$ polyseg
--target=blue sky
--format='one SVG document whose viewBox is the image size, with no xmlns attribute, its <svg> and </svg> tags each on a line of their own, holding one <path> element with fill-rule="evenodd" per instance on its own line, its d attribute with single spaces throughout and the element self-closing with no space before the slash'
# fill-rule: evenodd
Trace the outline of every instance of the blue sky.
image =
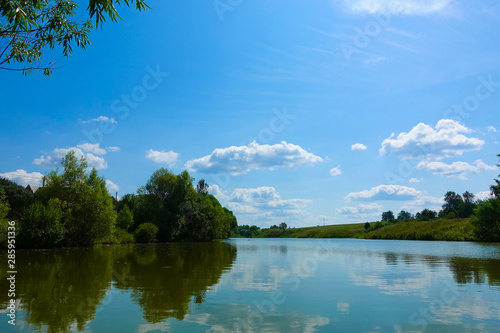
<svg viewBox="0 0 500 333">
<path fill-rule="evenodd" d="M 39 182 L 41 175 L 53 169 L 70 148 L 86 158 L 107 179 L 111 192 L 133 193 L 161 166 L 178 173 L 187 168 L 196 180 L 203 178 L 211 185 L 211 192 L 237 215 L 239 223 L 265 227 L 285 221 L 291 226 L 350 223 L 378 220 L 382 211 L 440 209 L 445 191 L 470 191 L 484 198 L 498 172 L 500 83 L 500 29 L 500 4 L 496 1 L 409 0 L 265 1 L 148 1 L 153 10 L 141 13 L 123 7 L 120 12 L 125 21 L 116 24 L 108 23 L 92 34 L 92 45 L 68 59 L 49 51 L 47 56 L 61 66 L 50 78 L 1 71 L 0 175 L 24 184 Z"/>
</svg>

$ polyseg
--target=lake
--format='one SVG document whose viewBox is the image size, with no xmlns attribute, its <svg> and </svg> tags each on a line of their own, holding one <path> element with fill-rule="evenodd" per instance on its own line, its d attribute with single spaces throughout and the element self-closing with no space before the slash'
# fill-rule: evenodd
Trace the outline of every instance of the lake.
<svg viewBox="0 0 500 333">
<path fill-rule="evenodd" d="M 15 327 L 7 323 L 8 282 L 5 270 L 0 271 L 1 332 L 207 332 L 490 332 L 500 332 L 500 244 L 342 239 L 232 239 L 220 242 L 109 246 L 90 249 L 71 249 L 40 251 L 17 251 L 17 267 L 16 288 L 18 303 Z M 1 261 L 7 263 L 6 252 L 0 252 Z"/>
</svg>

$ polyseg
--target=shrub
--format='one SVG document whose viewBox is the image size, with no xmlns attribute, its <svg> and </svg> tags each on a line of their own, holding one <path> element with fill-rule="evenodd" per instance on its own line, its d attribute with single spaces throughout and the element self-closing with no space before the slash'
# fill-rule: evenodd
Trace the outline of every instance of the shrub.
<svg viewBox="0 0 500 333">
<path fill-rule="evenodd" d="M 474 215 L 471 219 L 471 223 L 475 226 L 475 234 L 478 239 L 488 241 L 500 241 L 500 199 L 496 198 L 497 199 L 490 199 L 480 203 L 478 207 L 474 211 Z"/>
<path fill-rule="evenodd" d="M 156 236 L 158 232 L 158 227 L 151 223 L 142 223 L 144 224 L 139 225 L 137 229 L 135 230 L 134 235 L 135 241 L 138 243 L 154 243 L 156 240 Z"/>
</svg>

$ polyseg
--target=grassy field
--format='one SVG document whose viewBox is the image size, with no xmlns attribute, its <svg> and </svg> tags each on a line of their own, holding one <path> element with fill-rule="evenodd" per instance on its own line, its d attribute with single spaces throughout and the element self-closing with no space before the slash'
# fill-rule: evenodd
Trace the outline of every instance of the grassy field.
<svg viewBox="0 0 500 333">
<path fill-rule="evenodd" d="M 400 222 L 393 224 L 385 224 L 385 226 L 377 230 L 366 232 L 364 228 L 364 223 L 354 224 L 324 226 L 288 229 L 284 231 L 280 229 L 272 229 L 263 231 L 259 237 L 268 238 L 355 238 L 378 239 L 419 240 L 465 241 L 474 241 L 473 227 L 470 223 L 469 219 L 440 219 L 430 221 L 418 221 Z"/>
</svg>

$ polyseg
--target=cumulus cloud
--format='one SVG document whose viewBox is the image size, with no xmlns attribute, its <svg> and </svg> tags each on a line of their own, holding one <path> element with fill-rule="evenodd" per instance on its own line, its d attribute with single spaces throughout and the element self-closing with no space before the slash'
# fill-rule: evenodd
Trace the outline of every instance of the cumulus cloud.
<svg viewBox="0 0 500 333">
<path fill-rule="evenodd" d="M 424 15 L 439 12 L 448 6 L 451 2 L 451 0 L 343 0 L 344 5 L 350 10 L 359 13 L 367 13 L 371 14 L 389 12 L 396 15 Z"/>
<path fill-rule="evenodd" d="M 322 158 L 306 151 L 302 147 L 282 141 L 281 143 L 272 145 L 260 145 L 254 141 L 246 146 L 233 146 L 226 148 L 220 148 L 216 149 L 209 155 L 188 161 L 186 165 L 189 171 L 197 171 L 209 173 L 227 172 L 232 175 L 239 175 L 244 174 L 252 170 L 266 169 L 273 170 L 277 168 L 291 168 L 323 162 Z"/>
<path fill-rule="evenodd" d="M 417 163 L 416 169 L 421 170 L 425 170 L 431 172 L 436 175 L 441 175 L 449 177 L 455 177 L 466 181 L 468 174 L 477 174 L 483 171 L 487 171 L 496 170 L 496 166 L 488 165 L 479 159 L 471 164 L 464 162 L 460 161 L 449 164 L 437 161 L 421 161 L 418 165 Z"/>
<path fill-rule="evenodd" d="M 41 173 L 37 172 L 28 173 L 28 172 L 22 169 L 18 169 L 18 170 L 11 172 L 0 173 L 0 177 L 2 177 L 13 181 L 24 186 L 26 186 L 29 184 L 38 185 L 42 185 L 42 180 L 43 176 Z"/>
<path fill-rule="evenodd" d="M 108 190 L 110 193 L 114 193 L 118 191 L 119 190 L 119 186 L 114 183 L 110 180 L 106 180 L 106 186 Z"/>
<path fill-rule="evenodd" d="M 439 211 L 444 203 L 444 196 L 440 197 L 436 197 L 422 194 L 422 195 L 410 201 L 405 202 L 400 209 L 412 212 L 417 212 L 427 208 L 432 210 Z"/>
<path fill-rule="evenodd" d="M 488 132 L 497 132 L 497 129 L 493 126 L 488 126 L 487 128 Z"/>
<path fill-rule="evenodd" d="M 108 122 L 113 124 L 117 124 L 117 121 L 113 118 L 109 118 L 105 116 L 99 116 L 99 117 L 91 119 L 86 121 L 82 121 L 82 123 L 100 122 Z"/>
<path fill-rule="evenodd" d="M 121 150 L 120 147 L 114 146 L 110 146 L 106 148 L 107 151 L 112 152 L 117 152 Z"/>
<path fill-rule="evenodd" d="M 422 192 L 414 188 L 400 185 L 380 185 L 367 190 L 356 192 L 352 192 L 348 194 L 344 199 L 348 201 L 357 200 L 405 200 L 416 197 L 420 196 Z"/>
<path fill-rule="evenodd" d="M 59 166 L 63 157 L 69 152 L 72 151 L 74 152 L 76 157 L 80 158 L 84 156 L 88 164 L 89 168 L 95 168 L 99 170 L 107 168 L 107 162 L 101 157 L 89 152 L 84 152 L 81 148 L 75 147 L 71 147 L 69 148 L 57 148 L 53 150 L 50 154 L 43 155 L 38 158 L 34 159 L 32 163 L 48 169 L 55 168 Z"/>
<path fill-rule="evenodd" d="M 311 218 L 311 214 L 305 209 L 312 201 L 308 199 L 295 198 L 287 199 L 283 199 L 275 187 L 264 186 L 256 188 L 237 188 L 230 191 L 225 191 L 216 185 L 210 185 L 209 192 L 215 195 L 221 202 L 225 206 L 236 214 L 241 224 L 247 224 L 268 225 L 277 224 L 286 220 L 289 225 L 296 223 L 302 225 Z"/>
<path fill-rule="evenodd" d="M 178 160 L 179 154 L 172 151 L 164 152 L 166 151 L 155 151 L 151 148 L 150 150 L 146 152 L 146 158 L 151 160 L 155 163 L 162 163 L 170 165 L 172 165 Z"/>
<path fill-rule="evenodd" d="M 359 143 L 358 143 L 351 145 L 351 150 L 353 151 L 358 150 L 362 151 L 367 149 L 367 146 L 363 144 Z"/>
<path fill-rule="evenodd" d="M 482 200 L 484 200 L 493 198 L 491 191 L 481 191 L 475 195 L 475 199 Z"/>
<path fill-rule="evenodd" d="M 335 176 L 333 177 L 341 175 L 342 173 L 340 166 L 340 165 L 336 167 L 331 169 L 330 171 L 330 175 Z"/>
<path fill-rule="evenodd" d="M 93 144 L 87 143 L 83 143 L 85 144 L 77 145 L 77 148 L 81 149 L 84 153 L 91 153 L 95 155 L 104 155 L 106 154 L 106 150 L 100 147 L 99 143 Z"/>
<path fill-rule="evenodd" d="M 384 207 L 380 205 L 375 203 L 372 203 L 368 204 L 359 204 L 355 207 L 351 206 L 346 206 L 339 209 L 336 209 L 336 212 L 340 214 L 356 214 L 364 212 L 380 211 L 380 210 Z"/>
<path fill-rule="evenodd" d="M 442 158 L 461 156 L 464 152 L 480 150 L 486 141 L 464 135 L 472 131 L 457 121 L 448 119 L 441 119 L 435 127 L 421 123 L 417 125 L 407 133 L 403 132 L 397 135 L 393 134 L 382 142 L 382 146 L 379 151 L 381 155 L 393 154 L 402 156 L 405 158 L 441 160 Z"/>
</svg>

